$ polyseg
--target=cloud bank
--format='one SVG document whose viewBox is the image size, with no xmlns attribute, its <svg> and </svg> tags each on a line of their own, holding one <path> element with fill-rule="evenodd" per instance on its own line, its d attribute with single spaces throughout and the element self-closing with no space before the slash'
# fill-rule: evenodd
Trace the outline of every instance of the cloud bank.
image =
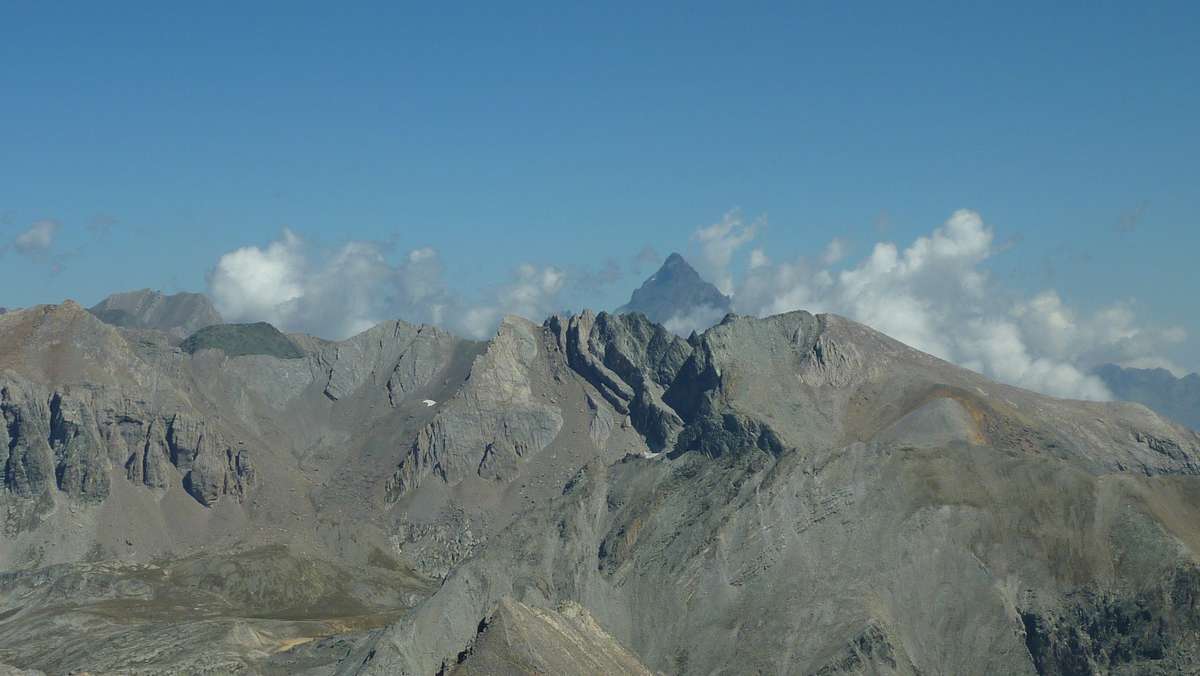
<svg viewBox="0 0 1200 676">
<path fill-rule="evenodd" d="M 389 261 L 384 247 L 373 242 L 351 241 L 329 250 L 316 249 L 291 230 L 284 229 L 279 238 L 263 246 L 246 246 L 222 255 L 208 277 L 209 292 L 220 313 L 229 321 L 267 321 L 283 329 L 336 339 L 351 336 L 387 319 L 402 318 L 408 321 L 441 325 L 468 337 L 483 338 L 491 333 L 505 313 L 540 318 L 556 310 L 567 277 L 559 268 L 519 265 L 509 281 L 486 291 L 472 302 L 455 295 L 445 285 L 443 264 L 437 251 L 429 247 L 410 250 L 398 264 Z"/>
<path fill-rule="evenodd" d="M 1148 328 L 1137 320 L 1132 302 L 1116 303 L 1089 315 L 1070 308 L 1052 288 L 1025 299 L 997 286 L 990 277 L 985 263 L 999 252 L 993 229 L 974 211 L 958 210 L 939 227 L 902 248 L 891 242 L 878 242 L 864 259 L 838 270 L 834 268 L 848 250 L 843 240 L 833 239 L 815 263 L 802 258 L 774 263 L 761 249 L 752 249 L 742 278 L 734 285 L 730 267 L 737 250 L 753 240 L 755 229 L 729 220 L 697 231 L 696 239 L 715 248 L 717 256 L 702 250 L 707 262 L 725 276 L 736 313 L 764 316 L 800 309 L 840 314 L 862 322 L 912 346 L 1004 382 L 1057 396 L 1101 400 L 1112 398 L 1104 384 L 1089 371 L 1096 365 L 1107 362 L 1171 365 L 1157 356 L 1165 345 L 1185 339 L 1182 330 Z M 667 322 L 673 329 L 691 330 L 707 319 L 692 312 Z"/>
<path fill-rule="evenodd" d="M 737 250 L 755 238 L 762 224 L 758 221 L 745 223 L 737 210 L 725 214 L 721 221 L 698 229 L 693 236 L 693 240 L 698 243 L 702 258 L 697 262 L 701 272 L 724 294 L 730 295 L 734 286 L 730 265 Z"/>
</svg>

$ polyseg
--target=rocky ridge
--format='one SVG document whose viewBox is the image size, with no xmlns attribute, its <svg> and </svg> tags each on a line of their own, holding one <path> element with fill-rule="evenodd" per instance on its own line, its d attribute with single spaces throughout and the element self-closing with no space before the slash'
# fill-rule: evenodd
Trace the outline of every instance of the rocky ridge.
<svg viewBox="0 0 1200 676">
<path fill-rule="evenodd" d="M 221 324 L 223 319 L 205 294 L 183 292 L 169 295 L 149 289 L 112 294 L 88 310 L 106 323 L 128 329 L 152 329 L 166 332 L 176 338 L 182 339 L 207 326 Z"/>
<path fill-rule="evenodd" d="M 1194 429 L 1200 429 L 1200 374 L 1193 373 L 1181 378 L 1164 369 L 1143 369 L 1122 367 L 1114 364 L 1106 364 L 1096 370 L 1096 374 L 1118 399 L 1140 403 Z"/>
<path fill-rule="evenodd" d="M 731 316 L 684 341 L 638 313 L 554 316 L 541 325 L 509 317 L 488 343 L 467 342 L 435 328 L 390 321 L 340 343 L 291 334 L 300 357 L 180 350 L 166 332 L 112 327 L 69 302 L 0 316 L 5 530 L 0 553 L 9 582 L 0 581 L 0 661 L 19 668 L 170 673 L 201 662 L 200 649 L 219 651 L 224 669 L 261 673 L 488 673 L 502 663 L 526 671 L 587 662 L 627 673 L 704 673 L 754 670 L 775 673 L 1045 673 L 1183 671 L 1196 668 L 1195 552 L 1200 551 L 1200 437 L 1138 405 L 1060 401 L 991 382 L 840 317 L 797 312 L 763 319 Z M 280 617 L 292 601 L 241 595 L 262 579 L 277 589 L 314 585 L 350 602 L 306 604 L 298 616 Z M 248 586 L 215 588 L 163 581 L 154 570 L 191 570 L 194 556 Z M 107 608 L 150 603 L 116 651 L 108 646 L 121 627 Z M 69 616 L 22 580 L 81 590 Z M 79 618 L 78 652 L 53 653 L 58 617 Z M 202 593 L 212 615 L 201 624 L 165 599 Z M 405 594 L 369 603 L 381 577 L 403 575 Z M 172 640 L 205 627 L 204 649 Z M 220 559 L 253 562 L 222 569 Z"/>
</svg>

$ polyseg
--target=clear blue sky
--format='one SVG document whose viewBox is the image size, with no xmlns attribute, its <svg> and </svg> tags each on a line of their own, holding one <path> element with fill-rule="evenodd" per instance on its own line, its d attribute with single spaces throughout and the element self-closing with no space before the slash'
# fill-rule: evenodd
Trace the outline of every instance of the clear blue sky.
<svg viewBox="0 0 1200 676">
<path fill-rule="evenodd" d="M 25 305 L 71 297 L 91 303 L 112 290 L 147 286 L 199 290 L 219 254 L 238 246 L 269 241 L 285 224 L 306 237 L 331 244 L 350 238 L 396 241 L 403 248 L 433 246 L 444 252 L 452 284 L 467 289 L 504 277 L 521 260 L 572 266 L 628 258 L 644 245 L 686 251 L 691 233 L 734 206 L 771 223 L 759 242 L 770 250 L 813 254 L 834 234 L 864 248 L 881 237 L 906 242 L 962 207 L 976 209 L 1015 247 L 992 263 L 994 274 L 1025 290 L 1050 285 L 1083 309 L 1132 297 L 1145 317 L 1200 333 L 1195 262 L 1200 238 L 1200 4 L 1171 2 L 1075 4 L 933 3 L 681 3 L 652 10 L 641 3 L 483 3 L 475 5 L 333 3 L 85 3 L 7 2 L 0 5 L 0 242 L 42 219 L 59 220 L 57 268 L 10 253 L 0 259 L 0 305 Z M 613 287 L 596 304 L 614 306 L 628 290 Z"/>
</svg>

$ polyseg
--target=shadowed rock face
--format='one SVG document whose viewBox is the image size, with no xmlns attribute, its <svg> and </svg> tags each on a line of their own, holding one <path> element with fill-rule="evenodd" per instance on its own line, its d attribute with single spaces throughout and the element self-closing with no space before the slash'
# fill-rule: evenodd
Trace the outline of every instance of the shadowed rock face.
<svg viewBox="0 0 1200 676">
<path fill-rule="evenodd" d="M 705 280 L 677 253 L 672 253 L 656 273 L 650 277 L 633 293 L 629 302 L 615 311 L 619 314 L 630 313 L 643 313 L 653 322 L 664 323 L 675 317 L 699 311 L 719 318 L 730 311 L 731 299 Z"/>
<path fill-rule="evenodd" d="M 1097 369 L 1096 373 L 1117 399 L 1140 403 L 1193 429 L 1200 429 L 1200 374 L 1193 373 L 1179 379 L 1165 369 L 1147 369 L 1125 368 L 1110 363 Z"/>
<path fill-rule="evenodd" d="M 486 344 L 463 340 L 432 327 L 387 322 L 342 342 L 287 335 L 299 357 L 178 349 L 166 332 L 108 326 L 72 302 L 0 315 L 0 571 L 0 663 L 46 671 L 188 671 L 205 663 L 253 673 L 573 673 L 752 673 L 1185 673 L 1199 669 L 1200 436 L 1137 405 L 1056 400 L 986 380 L 840 317 L 799 312 L 762 319 L 733 316 L 685 341 L 639 314 L 555 316 L 540 325 L 510 317 Z"/>
</svg>

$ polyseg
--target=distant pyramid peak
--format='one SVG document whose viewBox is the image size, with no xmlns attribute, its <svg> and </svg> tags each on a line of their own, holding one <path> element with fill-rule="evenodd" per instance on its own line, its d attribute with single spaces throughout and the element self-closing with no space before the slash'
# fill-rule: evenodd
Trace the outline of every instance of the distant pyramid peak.
<svg viewBox="0 0 1200 676">
<path fill-rule="evenodd" d="M 673 252 L 665 260 L 661 267 L 633 292 L 628 303 L 617 309 L 617 313 L 641 312 L 653 321 L 663 323 L 674 317 L 687 314 L 701 308 L 720 314 L 728 312 L 731 306 L 731 299 L 702 277 L 686 260 L 680 253 Z"/>
</svg>

